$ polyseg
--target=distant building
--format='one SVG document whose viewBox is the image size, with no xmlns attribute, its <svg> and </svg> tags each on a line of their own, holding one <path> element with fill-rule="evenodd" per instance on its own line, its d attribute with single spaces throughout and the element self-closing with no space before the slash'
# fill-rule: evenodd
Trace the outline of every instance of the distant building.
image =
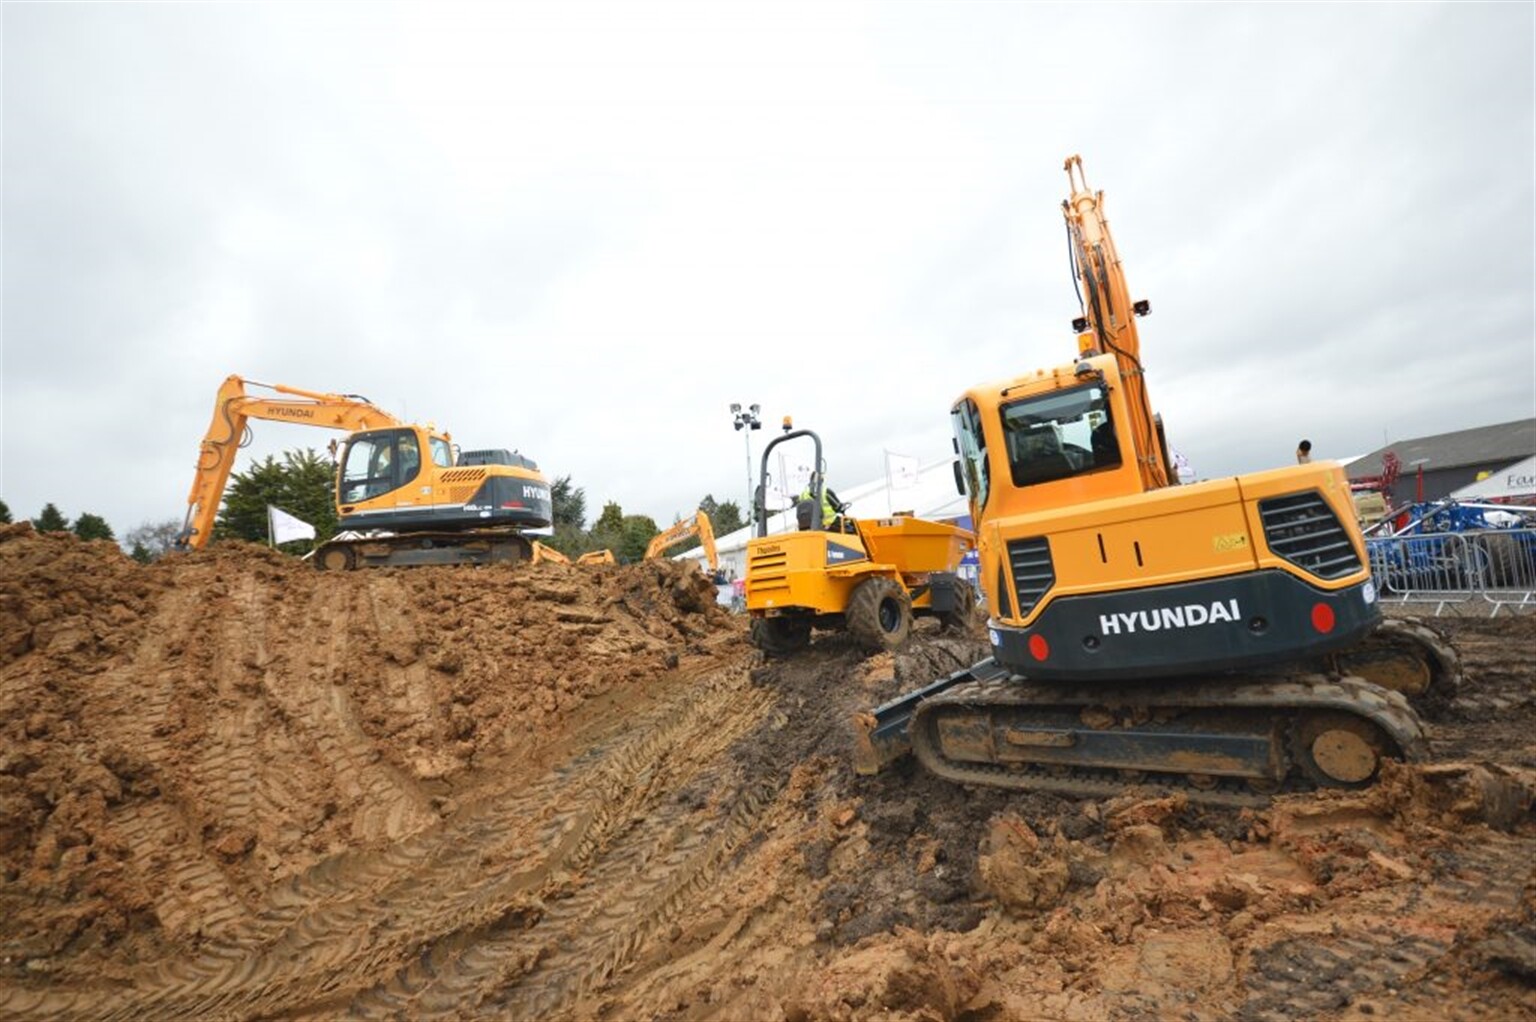
<svg viewBox="0 0 1536 1022">
<path fill-rule="evenodd" d="M 1495 472 L 1536 453 L 1536 417 L 1435 435 L 1396 441 L 1350 462 L 1345 471 L 1352 482 L 1382 475 L 1385 455 L 1390 451 L 1400 463 L 1400 476 L 1391 489 L 1396 505 L 1421 498 L 1428 501 L 1441 499 L 1475 480 L 1480 472 Z M 1419 489 L 1422 475 L 1422 496 Z"/>
</svg>

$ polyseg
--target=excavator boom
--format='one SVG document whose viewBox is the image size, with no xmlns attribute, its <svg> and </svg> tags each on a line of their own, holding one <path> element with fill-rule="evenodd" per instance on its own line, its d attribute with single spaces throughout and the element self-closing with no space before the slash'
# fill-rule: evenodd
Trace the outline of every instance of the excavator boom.
<svg viewBox="0 0 1536 1022">
<path fill-rule="evenodd" d="M 1170 484 L 1169 469 L 1146 388 L 1136 317 L 1151 313 L 1147 301 L 1131 301 L 1122 265 L 1104 214 L 1103 192 L 1092 192 L 1086 184 L 1080 155 L 1073 155 L 1064 162 L 1071 191 L 1063 206 L 1083 315 L 1074 325 L 1079 335 L 1079 353 L 1085 356 L 1098 353 L 1112 354 L 1116 359 L 1133 419 L 1127 432 L 1132 441 L 1144 489 L 1156 489 Z"/>
<path fill-rule="evenodd" d="M 218 389 L 212 419 L 202 441 L 183 528 L 176 541 L 177 549 L 200 549 L 208 543 L 217 511 L 240 447 L 244 445 L 248 422 L 251 418 L 298 423 L 349 432 L 402 425 L 400 420 L 360 396 L 319 393 L 281 385 L 260 384 L 231 374 Z M 247 394 L 247 384 L 265 388 L 293 398 L 277 398 Z"/>
<path fill-rule="evenodd" d="M 694 536 L 700 539 L 711 573 L 719 573 L 719 564 L 713 529 L 708 515 L 700 509 L 692 519 L 682 519 L 653 537 L 647 548 L 644 559 L 649 560 L 662 556 L 667 549 Z"/>
</svg>

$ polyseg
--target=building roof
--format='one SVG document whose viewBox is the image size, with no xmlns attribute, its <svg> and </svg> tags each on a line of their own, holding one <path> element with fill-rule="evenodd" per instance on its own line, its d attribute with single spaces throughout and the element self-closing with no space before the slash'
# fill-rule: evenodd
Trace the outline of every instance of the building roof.
<svg viewBox="0 0 1536 1022">
<path fill-rule="evenodd" d="M 1536 417 L 1434 435 L 1395 441 L 1350 463 L 1346 474 L 1353 479 L 1379 475 L 1383 469 L 1383 455 L 1390 450 L 1399 458 L 1402 474 L 1408 475 L 1421 465 L 1426 472 L 1444 469 L 1492 464 L 1505 465 L 1536 453 Z"/>
</svg>

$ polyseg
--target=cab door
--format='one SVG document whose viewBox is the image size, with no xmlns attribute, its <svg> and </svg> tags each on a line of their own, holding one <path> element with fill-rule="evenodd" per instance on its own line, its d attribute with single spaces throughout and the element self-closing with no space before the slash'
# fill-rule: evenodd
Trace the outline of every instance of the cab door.
<svg viewBox="0 0 1536 1022">
<path fill-rule="evenodd" d="M 355 434 L 349 439 L 338 479 L 338 505 L 343 515 L 386 511 L 431 504 L 430 474 L 424 472 L 419 441 L 414 430 L 394 429 Z M 429 481 L 423 492 L 423 479 Z"/>
</svg>

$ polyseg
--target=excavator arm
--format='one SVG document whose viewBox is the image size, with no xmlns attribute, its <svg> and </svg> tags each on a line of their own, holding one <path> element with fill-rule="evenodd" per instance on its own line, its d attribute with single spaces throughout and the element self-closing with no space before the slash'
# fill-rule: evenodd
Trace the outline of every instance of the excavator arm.
<svg viewBox="0 0 1536 1022">
<path fill-rule="evenodd" d="M 1071 194 L 1062 204 L 1083 315 L 1074 325 L 1078 332 L 1080 354 L 1109 353 L 1116 358 L 1134 420 L 1123 433 L 1132 439 L 1145 490 L 1161 488 L 1170 484 L 1169 468 L 1145 383 L 1136 318 L 1150 313 L 1150 303 L 1130 299 L 1123 268 L 1103 212 L 1103 193 L 1088 190 L 1079 155 L 1072 155 L 1065 162 Z"/>
<path fill-rule="evenodd" d="M 210 425 L 202 441 L 183 529 L 176 539 L 176 549 L 200 549 L 209 541 L 214 520 L 239 448 L 243 445 L 249 418 L 288 422 L 349 432 L 402 425 L 398 419 L 359 396 L 319 393 L 281 385 L 260 384 L 231 374 L 219 388 Z M 269 389 L 282 397 L 247 394 L 247 385 Z"/>
<path fill-rule="evenodd" d="M 682 519 L 652 538 L 644 555 L 646 560 L 658 558 L 669 548 L 696 535 L 699 537 L 712 573 L 719 570 L 718 556 L 712 526 L 706 513 L 700 509 L 693 519 Z"/>
</svg>

